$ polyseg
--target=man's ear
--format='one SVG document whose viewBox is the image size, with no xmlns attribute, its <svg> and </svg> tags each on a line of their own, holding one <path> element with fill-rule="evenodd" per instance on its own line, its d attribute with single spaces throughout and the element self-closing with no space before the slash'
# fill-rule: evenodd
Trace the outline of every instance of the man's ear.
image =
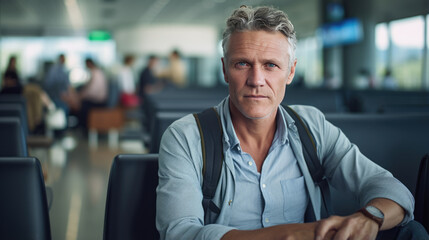
<svg viewBox="0 0 429 240">
<path fill-rule="evenodd" d="M 226 70 L 225 65 L 225 59 L 223 57 L 221 58 L 222 66 L 223 74 L 225 82 L 228 83 L 229 83 L 228 79 L 227 78 L 226 72 L 225 68 Z"/>
<path fill-rule="evenodd" d="M 289 75 L 288 75 L 286 84 L 288 85 L 291 84 L 295 74 L 296 64 L 297 64 L 297 60 L 295 58 L 294 62 L 291 67 Z"/>
</svg>

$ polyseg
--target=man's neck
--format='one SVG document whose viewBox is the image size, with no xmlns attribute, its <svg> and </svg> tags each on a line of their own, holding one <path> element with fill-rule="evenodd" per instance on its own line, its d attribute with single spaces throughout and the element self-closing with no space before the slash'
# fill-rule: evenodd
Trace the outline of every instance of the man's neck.
<svg viewBox="0 0 429 240">
<path fill-rule="evenodd" d="M 259 172 L 271 146 L 275 133 L 277 127 L 276 120 L 277 111 L 273 112 L 271 115 L 266 118 L 262 119 L 251 119 L 246 117 L 237 110 L 239 109 L 232 109 L 230 106 L 231 117 L 235 132 L 240 142 L 241 147 L 243 151 L 250 154 L 254 160 L 257 166 Z"/>
</svg>

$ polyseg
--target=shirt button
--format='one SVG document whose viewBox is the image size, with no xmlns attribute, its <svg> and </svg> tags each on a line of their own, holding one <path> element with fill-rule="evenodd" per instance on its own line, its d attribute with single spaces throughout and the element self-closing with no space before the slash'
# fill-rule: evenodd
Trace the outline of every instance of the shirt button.
<svg viewBox="0 0 429 240">
<path fill-rule="evenodd" d="M 268 223 L 269 223 L 269 219 L 267 218 L 265 218 L 265 222 Z"/>
<path fill-rule="evenodd" d="M 252 160 L 251 162 L 250 160 L 248 163 L 249 166 L 252 166 L 253 164 Z"/>
<path fill-rule="evenodd" d="M 266 184 L 262 184 L 262 188 L 266 188 Z"/>
</svg>

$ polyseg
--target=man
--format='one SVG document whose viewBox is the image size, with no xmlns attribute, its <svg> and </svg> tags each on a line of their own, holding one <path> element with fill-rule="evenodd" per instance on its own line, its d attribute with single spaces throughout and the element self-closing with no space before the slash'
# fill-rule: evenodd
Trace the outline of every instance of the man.
<svg viewBox="0 0 429 240">
<path fill-rule="evenodd" d="M 58 62 L 53 65 L 49 70 L 45 81 L 44 88 L 51 99 L 55 103 L 56 107 L 63 109 L 67 115 L 69 110 L 67 104 L 63 99 L 63 95 L 68 93 L 70 89 L 70 84 L 67 69 L 66 71 L 65 63 L 66 59 L 64 54 L 60 54 L 58 58 Z"/>
<path fill-rule="evenodd" d="M 178 50 L 173 50 L 170 55 L 169 58 L 169 66 L 165 69 L 160 72 L 157 77 L 166 80 L 174 86 L 180 88 L 182 88 L 186 86 L 186 71 L 185 66 L 181 58 L 180 54 Z"/>
<path fill-rule="evenodd" d="M 147 65 L 144 68 L 141 72 L 139 77 L 138 90 L 138 94 L 142 100 L 144 99 L 146 94 L 162 88 L 161 84 L 159 82 L 157 76 L 156 78 L 155 70 L 159 61 L 159 58 L 155 55 L 150 55 L 148 59 Z"/>
<path fill-rule="evenodd" d="M 296 39 L 293 26 L 285 14 L 273 8 L 263 7 L 253 9 L 244 6 L 236 10 L 228 20 L 223 39 L 224 57 L 222 61 L 225 80 L 229 86 L 229 96 L 215 107 L 220 116 L 223 129 L 224 162 L 213 202 L 218 211 L 209 211 L 205 214 L 202 205 L 202 160 L 200 135 L 193 116 L 189 115 L 173 123 L 163 135 L 159 155 L 159 185 L 157 189 L 157 227 L 162 239 L 349 239 L 375 239 L 379 230 L 384 230 L 406 224 L 413 219 L 414 200 L 407 188 L 386 171 L 372 162 L 360 153 L 357 147 L 351 144 L 341 131 L 325 120 L 321 112 L 312 107 L 294 106 L 295 110 L 307 124 L 316 142 L 318 156 L 331 185 L 341 190 L 354 192 L 364 206 L 368 206 L 377 213 L 384 214 L 384 221 L 376 220 L 360 211 L 344 217 L 334 216 L 321 220 L 321 190 L 313 182 L 302 153 L 302 146 L 294 121 L 280 104 L 284 97 L 286 88 L 293 80 L 297 61 L 295 57 Z M 307 207 L 312 207 L 316 221 L 304 224 Z"/>
<path fill-rule="evenodd" d="M 78 107 L 80 112 L 79 115 L 79 120 L 80 124 L 84 127 L 84 131 L 86 132 L 87 124 L 87 120 L 89 112 L 92 108 L 103 107 L 105 106 L 107 100 L 108 90 L 108 83 L 106 78 L 103 72 L 95 63 L 91 58 L 87 58 L 85 61 L 86 66 L 90 72 L 90 77 L 88 82 L 84 85 L 82 90 L 78 94 L 78 99 L 80 103 Z"/>
</svg>

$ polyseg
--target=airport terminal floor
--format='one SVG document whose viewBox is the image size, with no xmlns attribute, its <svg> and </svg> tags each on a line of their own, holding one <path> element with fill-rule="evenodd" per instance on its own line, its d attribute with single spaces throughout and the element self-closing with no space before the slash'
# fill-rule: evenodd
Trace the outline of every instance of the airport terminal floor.
<svg viewBox="0 0 429 240">
<path fill-rule="evenodd" d="M 100 134 L 97 148 L 89 147 L 87 138 L 77 129 L 71 129 L 61 138 L 56 140 L 49 150 L 43 149 L 30 149 L 30 155 L 38 157 L 41 162 L 46 182 L 48 199 L 53 196 L 51 207 L 49 212 L 50 218 L 52 239 L 63 240 L 84 240 L 103 239 L 104 216 L 107 188 L 110 168 L 114 157 L 120 153 L 144 153 L 145 151 L 141 143 L 130 140 L 119 141 L 119 146 L 116 148 L 108 148 L 107 136 Z"/>
</svg>

